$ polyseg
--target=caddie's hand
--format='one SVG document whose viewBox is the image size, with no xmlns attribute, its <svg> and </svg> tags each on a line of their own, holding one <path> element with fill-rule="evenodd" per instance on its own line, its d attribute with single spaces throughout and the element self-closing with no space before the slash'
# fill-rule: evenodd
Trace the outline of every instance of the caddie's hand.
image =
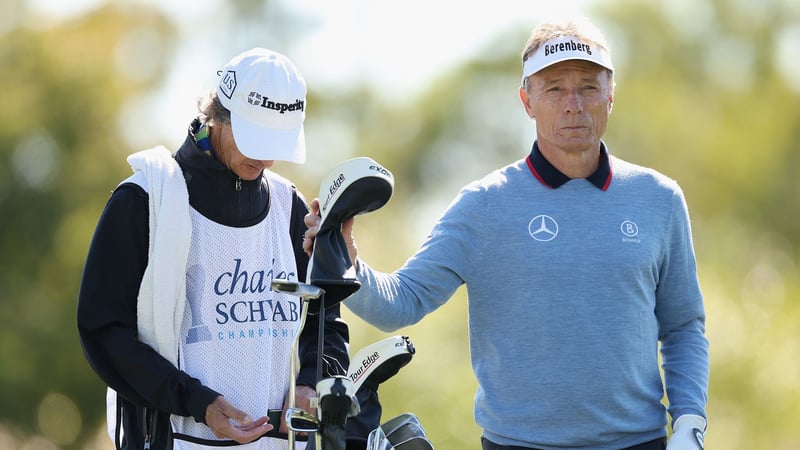
<svg viewBox="0 0 800 450">
<path fill-rule="evenodd" d="M 321 221 L 319 214 L 319 198 L 314 198 L 310 204 L 310 211 L 304 216 L 304 223 L 308 228 L 303 237 L 303 249 L 310 257 L 313 249 L 313 242 L 318 232 Z M 341 231 L 348 249 L 348 255 L 354 267 L 358 269 L 357 260 L 358 252 L 353 233 L 355 218 L 350 218 L 343 222 Z"/>
<path fill-rule="evenodd" d="M 706 419 L 698 415 L 687 414 L 679 417 L 673 424 L 673 434 L 668 443 L 667 450 L 703 450 L 704 446 L 704 437 L 706 426 Z"/>
<path fill-rule="evenodd" d="M 318 232 L 321 221 L 321 217 L 319 215 L 319 200 L 316 198 L 311 201 L 309 206 L 310 210 L 304 217 L 304 222 L 307 227 L 307 229 L 303 236 L 303 249 L 310 257 L 313 250 L 313 242 Z"/>
<path fill-rule="evenodd" d="M 308 386 L 296 386 L 295 391 L 295 407 L 303 409 L 313 415 L 316 415 L 316 408 L 311 405 L 316 403 L 316 391 L 312 388 Z M 284 433 L 288 433 L 288 428 L 285 420 L 282 420 L 279 428 L 279 432 Z M 282 417 L 285 417 L 289 406 L 289 399 L 287 394 L 283 407 Z M 303 436 L 309 433 L 298 432 L 297 436 Z"/>
<path fill-rule="evenodd" d="M 206 423 L 218 438 L 223 439 L 230 439 L 242 444 L 253 441 L 274 428 L 268 421 L 268 417 L 264 417 L 254 420 L 246 413 L 236 408 L 222 396 L 218 396 L 206 409 L 205 418 Z"/>
</svg>

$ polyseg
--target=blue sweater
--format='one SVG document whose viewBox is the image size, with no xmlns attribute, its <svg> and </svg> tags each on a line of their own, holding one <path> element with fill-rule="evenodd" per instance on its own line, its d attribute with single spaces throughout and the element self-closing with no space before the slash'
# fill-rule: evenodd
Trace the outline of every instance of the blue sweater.
<svg viewBox="0 0 800 450">
<path fill-rule="evenodd" d="M 360 260 L 358 274 L 363 287 L 345 302 L 355 314 L 387 332 L 415 323 L 447 301 L 462 283 L 468 290 L 471 361 L 478 383 L 474 414 L 485 436 L 496 443 L 550 449 L 620 449 L 666 436 L 667 411 L 661 400 L 666 389 L 672 419 L 687 413 L 705 416 L 708 378 L 708 343 L 704 335 L 705 312 L 697 277 L 688 213 L 683 194 L 676 182 L 658 173 L 610 156 L 613 178 L 605 191 L 582 179 L 573 179 L 554 190 L 536 179 L 523 159 L 464 187 L 442 216 L 419 251 L 394 273 L 380 273 Z M 659 341 L 664 371 L 664 384 L 659 369 Z"/>
</svg>

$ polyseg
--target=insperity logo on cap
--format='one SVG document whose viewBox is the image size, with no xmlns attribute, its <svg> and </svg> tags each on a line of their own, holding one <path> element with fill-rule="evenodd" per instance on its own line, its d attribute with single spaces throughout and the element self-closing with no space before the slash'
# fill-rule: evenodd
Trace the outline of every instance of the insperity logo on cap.
<svg viewBox="0 0 800 450">
<path fill-rule="evenodd" d="M 272 101 L 267 96 L 263 96 L 258 92 L 252 90 L 248 96 L 247 102 L 253 105 L 278 111 L 281 115 L 287 111 L 291 112 L 293 111 L 304 110 L 304 100 L 297 99 L 295 102 L 290 104 Z"/>
<path fill-rule="evenodd" d="M 530 56 L 523 62 L 523 70 L 522 81 L 545 68 L 557 63 L 569 60 L 583 60 L 592 62 L 613 71 L 614 69 L 609 52 L 601 46 L 584 41 L 575 36 L 560 36 L 544 43 Z"/>
<path fill-rule="evenodd" d="M 284 54 L 261 48 L 254 48 L 235 57 L 224 67 L 217 89 L 219 100 L 231 113 L 231 124 L 234 140 L 241 153 L 250 158 L 260 160 L 281 160 L 299 163 L 305 162 L 305 144 L 303 123 L 305 118 L 306 86 L 304 79 L 292 62 Z"/>
</svg>

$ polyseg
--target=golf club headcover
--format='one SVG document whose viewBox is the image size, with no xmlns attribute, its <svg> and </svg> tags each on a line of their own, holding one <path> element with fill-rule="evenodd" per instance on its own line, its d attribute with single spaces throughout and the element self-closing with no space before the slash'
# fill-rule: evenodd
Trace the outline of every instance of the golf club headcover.
<svg viewBox="0 0 800 450">
<path fill-rule="evenodd" d="M 415 347 L 408 336 L 394 336 L 369 345 L 361 349 L 352 357 L 347 377 L 355 383 L 357 392 L 363 387 L 377 390 L 379 385 L 393 376 L 403 367 L 409 363 L 415 352 Z"/>
<path fill-rule="evenodd" d="M 393 193 L 394 179 L 392 174 L 372 159 L 365 157 L 358 157 L 344 162 L 333 168 L 322 182 L 319 195 L 320 207 L 320 228 L 315 240 L 308 271 L 308 282 L 323 289 L 326 293 L 324 302 L 326 307 L 344 300 L 361 287 L 355 274 L 354 263 L 350 259 L 341 229 L 342 223 L 352 217 L 379 209 L 389 201 Z"/>
<path fill-rule="evenodd" d="M 364 347 L 351 357 L 347 377 L 354 383 L 358 399 L 362 407 L 361 414 L 347 421 L 347 450 L 362 450 L 366 448 L 368 437 L 372 431 L 380 428 L 380 419 L 383 411 L 378 398 L 378 389 L 379 385 L 393 376 L 412 359 L 415 349 L 408 336 L 393 336 Z"/>
</svg>

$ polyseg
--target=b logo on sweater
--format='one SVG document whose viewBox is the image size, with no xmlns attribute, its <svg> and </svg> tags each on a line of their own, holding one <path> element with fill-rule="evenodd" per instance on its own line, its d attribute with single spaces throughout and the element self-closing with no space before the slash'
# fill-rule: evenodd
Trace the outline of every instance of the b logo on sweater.
<svg viewBox="0 0 800 450">
<path fill-rule="evenodd" d="M 635 222 L 628 220 L 624 220 L 620 226 L 620 230 L 623 235 L 622 241 L 625 242 L 639 243 L 642 241 L 638 238 L 639 230 L 638 226 Z"/>
</svg>

